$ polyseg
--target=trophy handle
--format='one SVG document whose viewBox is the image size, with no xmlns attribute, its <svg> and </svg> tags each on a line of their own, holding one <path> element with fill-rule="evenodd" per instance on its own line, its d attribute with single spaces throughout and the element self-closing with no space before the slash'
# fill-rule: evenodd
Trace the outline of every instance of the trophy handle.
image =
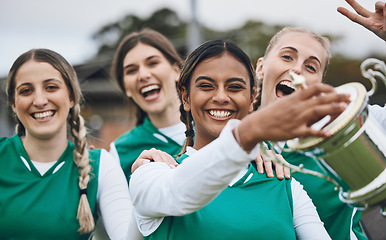
<svg viewBox="0 0 386 240">
<path fill-rule="evenodd" d="M 329 181 L 335 185 L 335 190 L 337 191 L 340 187 L 338 183 L 335 180 L 328 176 L 324 174 L 314 171 L 308 169 L 303 167 L 303 163 L 298 166 L 289 163 L 279 158 L 274 154 L 271 154 L 265 146 L 264 144 L 260 144 L 260 151 L 265 157 L 264 159 L 268 161 L 274 161 L 287 167 L 291 170 L 292 173 L 296 172 L 300 172 L 302 173 L 311 175 L 325 179 Z M 280 145 L 275 142 L 270 142 L 270 145 L 271 143 L 273 149 L 278 148 L 282 151 L 286 152 L 290 152 L 290 150 L 283 148 Z"/>
<path fill-rule="evenodd" d="M 362 75 L 366 78 L 369 79 L 372 85 L 372 88 L 367 92 L 367 96 L 369 97 L 373 95 L 377 89 L 377 82 L 376 77 L 383 81 L 383 82 L 386 87 L 386 64 L 382 61 L 374 58 L 370 58 L 363 61 L 360 67 Z"/>
</svg>

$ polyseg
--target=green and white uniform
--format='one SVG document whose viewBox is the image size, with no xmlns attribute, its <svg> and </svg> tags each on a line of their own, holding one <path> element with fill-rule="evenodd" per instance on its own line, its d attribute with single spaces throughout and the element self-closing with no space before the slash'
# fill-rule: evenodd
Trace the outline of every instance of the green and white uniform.
<svg viewBox="0 0 386 240">
<path fill-rule="evenodd" d="M 140 230 L 147 239 L 310 239 L 330 239 L 319 218 L 311 200 L 298 182 L 292 179 L 280 181 L 275 178 L 269 178 L 257 172 L 255 167 L 249 163 L 256 158 L 256 149 L 249 154 L 244 151 L 237 143 L 232 133 L 232 129 L 238 124 L 239 120 L 230 120 L 224 128 L 220 136 L 209 144 L 198 151 L 191 148 L 186 149 L 188 157 L 175 169 L 171 169 L 165 163 L 159 162 L 143 165 L 134 172 L 130 181 L 130 194 L 133 200 L 137 222 Z"/>
<path fill-rule="evenodd" d="M 31 160 L 26 152 L 19 136 L 16 135 L 10 138 L 0 138 L 0 239 L 89 239 L 90 234 L 79 235 L 79 224 L 76 217 L 80 196 L 78 183 L 79 173 L 73 159 L 74 144 L 68 141 L 68 146 L 59 159 L 41 175 L 42 168 Z M 92 168 L 91 178 L 87 190 L 87 196 L 95 221 L 97 217 L 97 207 L 106 221 L 106 226 L 109 236 L 114 239 L 125 238 L 129 233 L 130 216 L 132 212 L 131 201 L 129 196 L 127 183 L 121 168 L 106 150 L 89 150 L 90 164 Z"/>
<path fill-rule="evenodd" d="M 121 136 L 111 144 L 110 149 L 110 153 L 117 159 L 119 159 L 122 168 L 129 182 L 130 178 L 132 165 L 143 150 L 148 150 L 152 148 L 158 149 L 163 151 L 173 156 L 179 154 L 181 150 L 182 144 L 175 140 L 167 134 L 163 133 L 158 129 L 150 122 L 149 118 L 145 118 L 144 123 L 131 130 L 127 132 Z M 184 133 L 185 125 L 180 123 L 176 134 L 180 138 L 185 139 Z"/>
<path fill-rule="evenodd" d="M 335 185 L 324 179 L 301 173 L 293 173 L 292 176 L 302 184 L 310 197 L 313 201 L 317 209 L 319 215 L 325 227 L 332 239 L 341 240 L 358 239 L 360 240 L 367 239 L 364 234 L 360 225 L 361 212 L 356 209 L 339 200 L 338 191 L 334 191 Z M 296 165 L 302 164 L 305 168 L 319 172 L 328 175 L 311 156 L 307 156 L 303 154 L 292 152 L 282 152 L 282 156 L 290 163 Z"/>
<path fill-rule="evenodd" d="M 250 164 L 247 172 L 237 182 L 223 190 L 217 197 L 206 206 L 199 210 L 184 216 L 170 216 L 165 218 L 159 228 L 152 234 L 144 239 L 183 239 L 187 240 L 202 239 L 220 240 L 231 239 L 296 239 L 293 218 L 293 207 L 291 189 L 291 180 L 286 180 L 280 181 L 276 178 L 267 178 L 265 174 L 258 173 L 254 165 Z M 182 161 L 188 155 L 183 155 L 178 161 Z"/>
<path fill-rule="evenodd" d="M 11 138 L 0 138 L 0 157 L 1 155 L 0 167 L 0 239 L 89 239 L 89 234 L 80 236 L 78 232 L 79 226 L 76 216 L 80 198 L 78 182 L 78 170 L 73 160 L 73 154 L 74 146 L 70 141 L 65 151 L 58 161 L 42 176 L 39 173 L 29 158 L 18 135 L 16 135 Z M 91 150 L 90 155 L 93 176 L 88 185 L 87 196 L 95 219 L 96 217 L 96 197 L 100 150 Z M 28 169 L 23 161 L 27 163 Z"/>
</svg>

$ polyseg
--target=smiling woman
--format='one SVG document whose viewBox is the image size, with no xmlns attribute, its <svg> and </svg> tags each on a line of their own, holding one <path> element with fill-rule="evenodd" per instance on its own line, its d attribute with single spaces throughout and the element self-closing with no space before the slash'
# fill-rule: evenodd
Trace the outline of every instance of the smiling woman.
<svg viewBox="0 0 386 240">
<path fill-rule="evenodd" d="M 80 112 L 80 104 L 82 97 L 78 80 L 74 69 L 60 54 L 47 49 L 32 49 L 17 58 L 10 70 L 7 85 L 8 106 L 12 108 L 17 123 L 16 134 L 10 138 L 0 137 L 0 239 L 89 239 L 94 229 L 98 209 L 104 217 L 106 228 L 110 238 L 117 239 L 132 234 L 129 230 L 131 211 L 131 203 L 125 178 L 122 170 L 107 151 L 98 149 L 88 149 L 84 122 Z M 67 129 L 72 135 L 73 143 L 67 138 Z"/>
<path fill-rule="evenodd" d="M 176 50 L 170 41 L 160 33 L 150 29 L 145 29 L 140 32 L 134 32 L 130 34 L 122 40 L 116 52 L 112 68 L 112 75 L 114 79 L 118 84 L 122 92 L 126 94 L 131 104 L 136 108 L 137 116 L 136 128 L 123 134 L 111 144 L 110 151 L 120 163 L 128 180 L 130 179 L 132 165 L 141 152 L 146 149 L 155 148 L 166 152 L 172 155 L 178 154 L 185 139 L 184 126 L 180 120 L 179 108 L 180 102 L 177 94 L 176 85 L 180 72 L 182 61 Z"/>
<path fill-rule="evenodd" d="M 137 122 L 135 128 L 123 134 L 110 144 L 110 152 L 120 164 L 129 182 L 133 164 L 142 151 L 153 148 L 159 149 L 172 155 L 177 155 L 180 151 L 185 139 L 185 128 L 183 124 L 180 120 L 179 108 L 180 102 L 177 94 L 176 85 L 180 72 L 182 61 L 176 50 L 170 41 L 160 33 L 150 29 L 145 29 L 139 32 L 134 32 L 125 37 L 121 42 L 116 51 L 112 67 L 112 75 L 122 92 L 128 97 L 130 105 L 136 109 Z M 104 235 L 102 226 L 97 227 L 97 237 L 101 237 Z M 175 160 L 167 162 L 174 167 L 176 164 Z M 143 238 L 139 233 L 138 238 Z"/>
<path fill-rule="evenodd" d="M 141 166 L 133 174 L 130 181 L 130 193 L 132 197 L 137 221 L 140 230 L 146 239 L 326 239 L 330 239 L 321 222 L 311 200 L 298 182 L 293 179 L 280 180 L 258 173 L 255 162 L 257 145 L 264 140 L 281 140 L 310 135 L 329 135 L 322 130 L 314 130 L 309 127 L 309 123 L 329 113 L 342 112 L 348 99 L 347 94 L 337 94 L 331 86 L 319 84 L 291 95 L 259 111 L 253 111 L 253 104 L 256 91 L 254 71 L 249 58 L 239 47 L 229 41 L 213 40 L 202 44 L 190 54 L 184 63 L 178 83 L 178 89 L 181 102 L 181 118 L 190 134 L 177 161 L 181 163 L 173 170 L 163 163 L 152 163 Z M 146 158 L 146 151 L 139 158 Z"/>
<path fill-rule="evenodd" d="M 329 60 L 329 49 L 330 43 L 328 39 L 306 30 L 298 28 L 284 28 L 272 38 L 266 50 L 265 56 L 258 60 L 256 69 L 256 73 L 259 84 L 264 84 L 264 90 L 260 87 L 258 104 L 264 106 L 277 99 L 290 94 L 294 91 L 290 74 L 291 71 L 296 74 L 301 75 L 306 79 L 306 84 L 309 85 L 322 82 L 323 76 L 327 68 Z"/>
<path fill-rule="evenodd" d="M 271 40 L 264 56 L 258 60 L 256 71 L 260 85 L 260 92 L 255 108 L 261 104 L 262 108 L 268 106 L 279 99 L 291 94 L 295 91 L 291 77 L 291 72 L 303 76 L 306 85 L 309 87 L 322 82 L 329 60 L 329 48 L 330 44 L 328 39 L 308 30 L 300 28 L 291 28 L 287 27 L 279 31 Z M 350 206 L 340 201 L 338 193 L 332 183 L 324 179 L 301 173 L 293 173 L 293 177 L 301 183 L 313 201 L 320 217 L 323 222 L 326 229 L 333 239 L 346 239 L 351 236 L 355 239 L 367 239 L 363 233 L 360 223 L 361 212 L 357 209 Z M 283 152 L 282 154 L 287 162 L 297 165 L 301 164 L 306 168 L 325 174 L 327 173 L 313 158 L 304 154 L 291 152 Z"/>
<path fill-rule="evenodd" d="M 60 73 L 47 62 L 28 61 L 20 68 L 15 76 L 16 89 L 15 94 L 15 100 L 12 108 L 26 129 L 26 140 L 35 141 L 35 138 L 49 138 L 56 137 L 60 139 L 67 134 L 66 120 L 69 113 L 69 109 L 74 105 L 74 101 L 70 99 L 70 95 L 66 85 Z"/>
</svg>

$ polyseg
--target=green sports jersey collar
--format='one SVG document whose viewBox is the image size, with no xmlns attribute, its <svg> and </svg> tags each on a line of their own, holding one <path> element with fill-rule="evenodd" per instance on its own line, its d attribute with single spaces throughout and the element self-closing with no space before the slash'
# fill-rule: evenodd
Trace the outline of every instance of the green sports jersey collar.
<svg viewBox="0 0 386 240">
<path fill-rule="evenodd" d="M 34 165 L 26 152 L 23 144 L 19 135 L 15 134 L 13 137 L 9 138 L 10 142 L 11 142 L 14 149 L 19 155 L 20 162 L 24 165 L 25 165 L 26 169 L 32 173 L 33 174 L 40 177 L 45 177 L 50 175 L 54 173 L 60 169 L 60 167 L 64 165 L 66 159 L 71 159 L 68 154 L 72 154 L 74 147 L 73 143 L 69 141 L 66 149 L 61 156 L 57 162 L 42 176 L 39 172 Z"/>
</svg>

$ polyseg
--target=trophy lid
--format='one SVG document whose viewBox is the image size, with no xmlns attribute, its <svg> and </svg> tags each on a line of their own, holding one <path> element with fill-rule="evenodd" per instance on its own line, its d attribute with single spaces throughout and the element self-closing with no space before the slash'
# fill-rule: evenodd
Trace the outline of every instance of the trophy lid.
<svg viewBox="0 0 386 240">
<path fill-rule="evenodd" d="M 338 93 L 350 93 L 350 102 L 346 108 L 337 118 L 323 128 L 330 131 L 332 135 L 334 135 L 345 127 L 349 122 L 353 120 L 361 108 L 366 99 L 366 88 L 360 83 L 356 82 L 352 82 L 340 86 L 335 88 Z M 287 141 L 288 147 L 292 149 L 304 150 L 315 146 L 325 140 L 325 138 L 311 137 L 300 139 L 298 138 Z"/>
</svg>

